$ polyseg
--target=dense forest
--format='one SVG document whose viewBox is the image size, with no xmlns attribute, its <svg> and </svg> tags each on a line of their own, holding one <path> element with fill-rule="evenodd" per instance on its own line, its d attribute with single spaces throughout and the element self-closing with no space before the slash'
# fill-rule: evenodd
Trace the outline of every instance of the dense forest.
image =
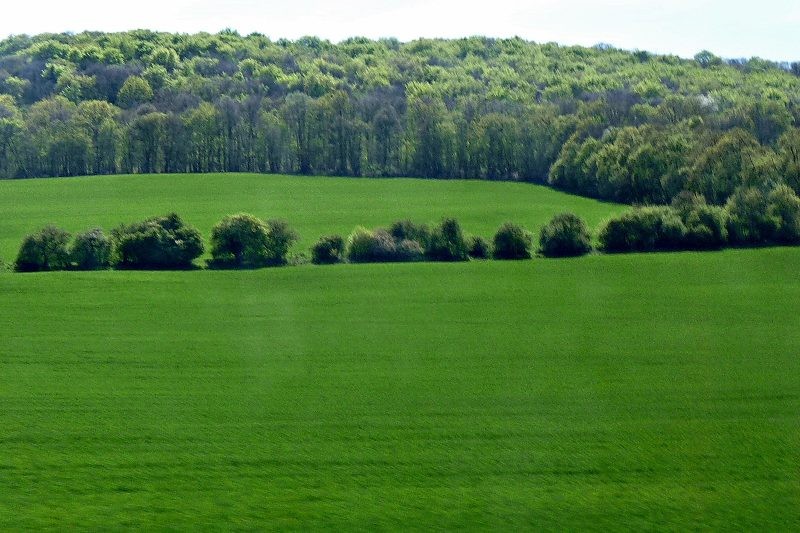
<svg viewBox="0 0 800 533">
<path fill-rule="evenodd" d="M 258 34 L 242 36 L 233 31 L 191 35 L 134 31 L 116 34 L 96 33 L 13 36 L 0 42 L 0 178 L 17 178 L 117 173 L 252 172 L 517 180 L 548 184 L 570 192 L 627 203 L 668 203 L 683 190 L 700 194 L 711 204 L 722 204 L 740 187 L 772 189 L 783 183 L 800 192 L 800 63 L 779 64 L 759 59 L 724 60 L 704 50 L 691 60 L 599 45 L 591 48 L 539 44 L 518 39 L 419 40 L 411 42 L 355 38 L 336 44 L 313 37 L 275 41 Z"/>
</svg>

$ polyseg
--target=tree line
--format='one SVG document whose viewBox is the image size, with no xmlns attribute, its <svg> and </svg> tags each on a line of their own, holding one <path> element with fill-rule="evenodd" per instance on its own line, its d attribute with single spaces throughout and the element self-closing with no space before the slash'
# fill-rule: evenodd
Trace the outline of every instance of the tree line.
<svg viewBox="0 0 800 533">
<path fill-rule="evenodd" d="M 785 184 L 769 189 L 737 188 L 724 207 L 708 204 L 703 195 L 683 191 L 667 206 L 636 207 L 604 222 L 597 233 L 598 251 L 610 253 L 721 249 L 727 246 L 800 245 L 800 198 Z M 396 221 L 387 228 L 369 229 L 359 226 L 346 238 L 340 235 L 324 235 L 310 249 L 310 262 L 315 264 L 436 261 L 466 261 L 470 259 L 530 259 L 536 252 L 545 257 L 573 257 L 585 255 L 593 250 L 592 235 L 584 221 L 571 212 L 554 216 L 540 231 L 537 250 L 533 249 L 533 234 L 517 224 L 506 221 L 489 241 L 479 236 L 467 236 L 456 219 L 447 217 L 434 227 L 407 220 Z M 24 238 L 14 268 L 22 272 L 62 270 L 137 269 L 191 269 L 206 250 L 199 230 L 188 225 L 175 213 L 116 227 L 108 237 L 99 227 L 72 237 L 67 232 L 52 225 Z M 228 215 L 214 226 L 211 235 L 211 257 L 205 264 L 211 269 L 249 269 L 309 262 L 306 255 L 290 256 L 290 250 L 299 237 L 286 221 L 276 219 L 265 221 L 249 214 Z"/>
<path fill-rule="evenodd" d="M 800 186 L 800 63 L 778 64 L 756 58 L 726 61 L 704 51 L 691 60 L 599 45 L 591 48 L 539 44 L 517 39 L 420 40 L 409 42 L 355 38 L 336 44 L 312 37 L 274 41 L 257 34 L 241 36 L 234 32 L 188 35 L 136 31 L 116 34 L 95 33 L 13 36 L 0 42 L 0 178 L 20 178 L 120 173 L 251 172 L 517 180 L 547 184 L 573 193 L 632 204 L 667 204 L 683 190 L 700 194 L 711 204 L 723 205 L 738 187 Z"/>
</svg>

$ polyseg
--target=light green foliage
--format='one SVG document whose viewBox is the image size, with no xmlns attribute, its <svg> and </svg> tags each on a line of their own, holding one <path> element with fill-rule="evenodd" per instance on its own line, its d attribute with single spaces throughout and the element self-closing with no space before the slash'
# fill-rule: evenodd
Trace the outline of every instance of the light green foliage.
<svg viewBox="0 0 800 533">
<path fill-rule="evenodd" d="M 149 82 L 143 78 L 138 76 L 130 76 L 124 83 L 120 89 L 117 98 L 117 103 L 124 108 L 133 108 L 137 106 L 151 101 L 153 97 L 153 92 Z"/>
<path fill-rule="evenodd" d="M 573 193 L 633 204 L 667 203 L 682 190 L 702 192 L 713 205 L 723 205 L 738 186 L 800 186 L 793 157 L 786 152 L 800 124 L 800 67 L 761 60 L 724 60 L 705 50 L 691 60 L 640 51 L 629 52 L 604 45 L 589 48 L 528 42 L 518 38 L 421 39 L 406 43 L 358 38 L 336 44 L 314 37 L 273 41 L 260 34 L 242 36 L 230 31 L 185 35 L 140 30 L 117 34 L 87 33 L 10 37 L 0 42 L 0 92 L 12 96 L 22 116 L 0 132 L 0 178 L 113 173 L 246 172 L 514 180 L 547 183 Z M 105 101 L 137 113 L 118 113 L 103 124 L 103 136 L 88 134 L 74 123 L 66 106 L 42 125 L 40 103 L 51 109 L 59 97 L 78 104 L 91 100 Z"/>
</svg>

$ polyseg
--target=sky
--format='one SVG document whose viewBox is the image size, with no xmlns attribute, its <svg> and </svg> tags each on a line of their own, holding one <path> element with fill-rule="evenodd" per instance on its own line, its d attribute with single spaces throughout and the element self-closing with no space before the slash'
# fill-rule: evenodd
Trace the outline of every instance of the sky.
<svg viewBox="0 0 800 533">
<path fill-rule="evenodd" d="M 111 32 L 142 28 L 164 31 L 188 33 L 203 31 L 214 33 L 227 28 L 246 34 L 257 32 L 275 39 L 313 35 L 336 42 L 355 35 L 372 38 L 393 37 L 406 41 L 421 37 L 455 38 L 476 35 L 495 37 L 517 36 L 534 41 L 588 46 L 604 43 L 627 49 L 637 49 L 690 57 L 704 49 L 726 58 L 759 57 L 779 61 L 800 61 L 800 0 L 487 0 L 481 1 L 457 0 L 141 0 L 129 3 L 89 0 L 34 1 L 14 2 L 15 8 L 4 6 L 0 24 L 0 38 L 15 34 L 93 30 Z"/>
</svg>

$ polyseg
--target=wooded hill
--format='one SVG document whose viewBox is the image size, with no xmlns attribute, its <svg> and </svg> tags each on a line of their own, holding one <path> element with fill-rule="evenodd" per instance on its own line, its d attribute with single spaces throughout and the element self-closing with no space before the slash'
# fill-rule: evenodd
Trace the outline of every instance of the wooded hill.
<svg viewBox="0 0 800 533">
<path fill-rule="evenodd" d="M 738 186 L 772 188 L 783 182 L 800 191 L 800 63 L 779 64 L 759 59 L 724 60 L 704 51 L 691 60 L 599 45 L 592 48 L 539 44 L 518 39 L 398 40 L 353 38 L 337 44 L 315 38 L 273 41 L 257 33 L 244 37 L 232 32 L 190 35 L 135 31 L 116 34 L 94 33 L 14 36 L 0 42 L 0 177 L 12 178 L 120 173 L 244 171 L 365 176 L 408 176 L 533 181 L 589 196 L 631 203 L 666 203 L 682 190 L 698 191 L 711 203 L 723 204 Z"/>
</svg>

